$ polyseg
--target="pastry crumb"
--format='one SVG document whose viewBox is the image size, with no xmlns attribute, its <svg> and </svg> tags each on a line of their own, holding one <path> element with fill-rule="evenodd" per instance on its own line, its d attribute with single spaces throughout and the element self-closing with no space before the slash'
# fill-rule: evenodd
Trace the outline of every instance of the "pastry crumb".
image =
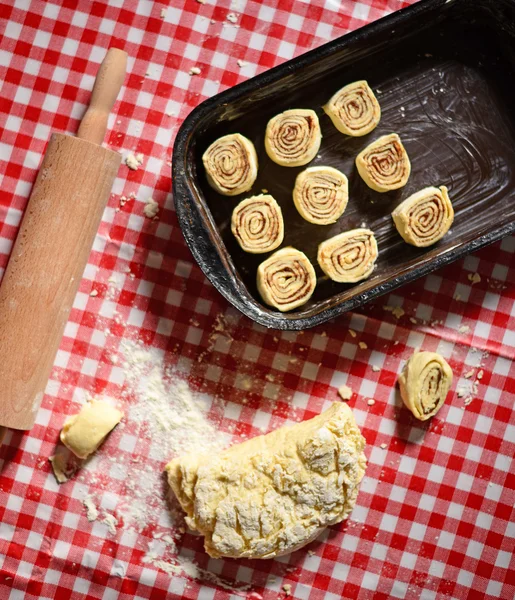
<svg viewBox="0 0 515 600">
<path fill-rule="evenodd" d="M 483 377 L 484 373 L 482 369 L 477 373 L 476 379 L 481 380 Z"/>
<path fill-rule="evenodd" d="M 459 333 L 466 333 L 470 332 L 470 327 L 467 325 L 461 325 L 458 329 Z"/>
<path fill-rule="evenodd" d="M 134 170 L 136 171 L 143 163 L 143 158 L 144 160 L 143 154 L 139 153 L 135 155 L 134 153 L 129 153 L 125 158 L 125 163 L 129 169 Z"/>
<path fill-rule="evenodd" d="M 396 319 L 400 319 L 405 313 L 405 312 L 401 307 L 397 306 L 393 306 L 385 305 L 387 306 L 383 306 L 383 309 L 389 312 L 391 312 Z"/>
<path fill-rule="evenodd" d="M 366 343 L 362 341 L 360 341 L 359 344 L 360 349 L 367 349 L 368 347 Z"/>
<path fill-rule="evenodd" d="M 237 22 L 238 18 L 236 14 L 234 13 L 229 13 L 226 18 L 227 18 L 227 20 L 234 24 Z"/>
<path fill-rule="evenodd" d="M 147 218 L 151 219 L 155 218 L 158 214 L 159 210 L 159 206 L 157 202 L 151 197 L 149 197 L 145 202 L 145 206 L 143 210 L 144 214 Z"/>
<path fill-rule="evenodd" d="M 466 374 L 465 372 L 464 377 L 468 379 L 472 377 L 474 373 L 474 369 L 470 369 Z"/>
<path fill-rule="evenodd" d="M 160 17 L 161 19 L 165 19 L 167 13 L 167 9 L 166 8 L 162 8 L 160 13 Z"/>
<path fill-rule="evenodd" d="M 460 398 L 464 397 L 466 395 L 467 391 L 464 387 L 458 387 L 457 390 L 457 396 Z"/>
<path fill-rule="evenodd" d="M 351 388 L 347 385 L 343 385 L 338 389 L 338 393 L 342 399 L 343 400 L 349 400 L 352 396 L 353 393 Z"/>
<path fill-rule="evenodd" d="M 92 289 L 89 294 L 91 296 L 89 297 L 94 297 L 98 296 L 98 290 L 94 289 Z"/>
<path fill-rule="evenodd" d="M 475 273 L 469 273 L 468 275 L 468 279 L 472 284 L 473 285 L 477 283 L 481 282 L 481 278 L 479 274 L 477 272 Z"/>
<path fill-rule="evenodd" d="M 385 443 L 381 443 L 380 446 L 381 449 L 385 449 L 387 448 L 387 444 Z"/>
<path fill-rule="evenodd" d="M 461 300 L 461 296 L 459 293 L 455 294 L 454 299 L 454 300 L 459 301 Z"/>
<path fill-rule="evenodd" d="M 372 365 L 372 371 L 377 372 L 381 371 L 380 370 L 380 368 L 378 366 L 374 365 Z"/>
<path fill-rule="evenodd" d="M 284 591 L 286 596 L 290 596 L 291 594 L 291 584 L 284 584 L 282 587 L 283 591 Z"/>
<path fill-rule="evenodd" d="M 202 5 L 206 4 L 206 0 L 196 0 L 199 4 L 204 4 Z"/>
<path fill-rule="evenodd" d="M 199 75 L 201 73 L 201 69 L 198 67 L 192 67 L 189 71 L 189 75 L 191 76 L 195 75 Z"/>
<path fill-rule="evenodd" d="M 248 62 L 244 61 L 238 58 L 237 63 L 240 68 L 244 67 L 248 65 Z"/>
<path fill-rule="evenodd" d="M 373 399 L 368 399 L 367 402 L 368 406 L 373 406 L 375 404 L 375 400 Z"/>
<path fill-rule="evenodd" d="M 349 334 L 354 338 L 356 338 L 357 335 L 355 331 L 351 329 L 349 329 Z"/>
</svg>

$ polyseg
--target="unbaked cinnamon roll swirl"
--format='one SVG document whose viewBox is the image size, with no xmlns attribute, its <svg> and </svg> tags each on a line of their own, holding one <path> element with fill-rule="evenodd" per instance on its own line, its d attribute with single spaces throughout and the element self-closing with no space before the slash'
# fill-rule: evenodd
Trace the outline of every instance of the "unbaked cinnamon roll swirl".
<svg viewBox="0 0 515 600">
<path fill-rule="evenodd" d="M 417 192 L 402 202 L 392 213 L 392 217 L 399 233 L 406 242 L 418 247 L 430 246 L 438 241 L 447 233 L 453 222 L 454 216 L 454 211 L 445 186 L 438 187 L 428 187 Z"/>
<path fill-rule="evenodd" d="M 237 133 L 224 136 L 214 141 L 205 152 L 202 158 L 208 181 L 211 187 L 221 194 L 228 196 L 234 196 L 250 190 L 256 179 L 258 168 L 258 161 L 256 152 L 253 143 L 242 135 Z"/>
<path fill-rule="evenodd" d="M 257 276 L 257 285 L 260 295 L 267 304 L 276 308 L 282 312 L 290 311 L 306 303 L 312 295 L 316 286 L 316 275 L 313 266 L 305 254 L 291 247 L 287 247 L 279 250 L 266 260 L 258 267 Z"/>
<path fill-rule="evenodd" d="M 255 254 L 264 253 L 274 250 L 282 243 L 284 236 L 284 225 L 281 208 L 274 198 L 270 195 L 258 195 L 244 200 L 237 205 L 232 214 L 231 229 L 242 249 L 247 252 Z"/>
<path fill-rule="evenodd" d="M 368 278 L 373 271 L 378 254 L 377 242 L 372 230 L 360 228 L 341 233 L 321 243 L 318 250 L 318 262 L 321 268 L 328 277 L 336 282 L 347 283 L 353 283 Z"/>
<path fill-rule="evenodd" d="M 268 122 L 265 135 L 265 148 L 270 159 L 282 166 L 296 167 L 304 165 L 311 161 L 317 154 L 321 143 L 321 132 L 318 118 L 314 110 L 304 109 L 292 109 L 279 114 L 274 117 Z"/>
<path fill-rule="evenodd" d="M 381 137 L 366 147 L 356 158 L 356 166 L 361 177 L 370 188 L 379 192 L 385 192 L 401 188 L 407 183 L 411 169 L 409 158 L 398 134 L 393 133 Z"/>
<path fill-rule="evenodd" d="M 321 225 L 326 225 L 336 222 L 343 213 L 348 203 L 348 181 L 346 176 L 338 170 L 331 167 L 311 167 L 302 172 L 297 176 L 293 193 L 294 204 L 302 217 L 310 223 Z"/>
<path fill-rule="evenodd" d="M 335 127 L 341 132 L 347 135 L 356 137 L 365 135 L 371 132 L 379 123 L 381 116 L 380 106 L 372 90 L 366 81 L 362 80 L 347 85 L 334 94 L 328 102 L 323 108 L 326 113 L 331 119 Z"/>
<path fill-rule="evenodd" d="M 404 403 L 418 420 L 424 421 L 435 415 L 439 411 L 445 400 L 452 383 L 453 377 L 452 369 L 444 358 L 435 352 L 420 352 L 414 354 L 408 361 L 398 379 L 402 398 Z"/>
</svg>

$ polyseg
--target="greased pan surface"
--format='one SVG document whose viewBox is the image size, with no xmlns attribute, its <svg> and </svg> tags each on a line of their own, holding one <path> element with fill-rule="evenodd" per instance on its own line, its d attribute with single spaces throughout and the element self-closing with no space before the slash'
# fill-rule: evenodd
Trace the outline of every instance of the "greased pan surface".
<svg viewBox="0 0 515 600">
<path fill-rule="evenodd" d="M 301 329 L 315 326 L 500 238 L 515 230 L 515 109 L 512 102 L 515 77 L 515 2 L 511 0 L 425 0 L 299 57 L 205 101 L 190 114 L 178 133 L 173 154 L 173 193 L 180 225 L 193 255 L 210 281 L 240 311 L 265 326 L 281 329 Z M 258 264 L 269 255 L 250 255 L 242 251 L 230 231 L 231 214 L 239 200 L 266 189 L 281 205 L 285 222 L 284 246 L 292 245 L 306 253 L 315 267 L 318 277 L 316 290 L 308 304 L 284 315 L 266 306 L 258 294 L 255 281 Z M 332 226 L 316 226 L 300 218 L 291 199 L 295 178 L 303 168 L 279 167 L 266 156 L 263 139 L 267 122 L 272 116 L 289 108 L 312 108 L 319 115 L 323 138 L 319 154 L 308 166 L 327 165 L 341 169 L 349 179 L 349 202 L 344 215 Z M 429 248 L 416 248 L 406 244 L 395 230 L 390 212 L 410 194 L 428 185 L 447 185 L 456 215 L 451 231 L 438 243 Z M 219 136 L 238 131 L 254 142 L 259 158 L 259 173 L 251 192 L 230 198 L 219 195 L 207 184 L 201 158 L 208 145 Z M 338 284 L 326 279 L 316 262 L 318 243 L 336 234 L 363 225 L 373 230 L 379 245 L 378 265 L 370 278 L 357 284 Z M 411 159 L 412 171 L 407 187 L 382 195 L 369 189 L 359 177 L 354 164 L 356 154 L 374 139 L 390 132 L 399 133 Z M 367 79 L 379 100 L 382 112 L 381 122 L 373 132 L 359 139 L 340 134 L 320 108 L 336 90 L 357 79 Z"/>
</svg>

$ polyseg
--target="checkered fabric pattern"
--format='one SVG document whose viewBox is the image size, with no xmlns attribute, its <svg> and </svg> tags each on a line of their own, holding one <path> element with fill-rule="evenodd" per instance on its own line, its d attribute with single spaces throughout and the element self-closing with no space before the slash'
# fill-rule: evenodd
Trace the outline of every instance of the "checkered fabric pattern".
<svg viewBox="0 0 515 600">
<path fill-rule="evenodd" d="M 238 314 L 207 282 L 187 250 L 176 220 L 171 196 L 170 159 L 175 134 L 184 117 L 205 98 L 409 3 L 396 0 L 172 0 L 169 4 L 144 0 L 101 0 L 93 2 L 6 0 L 0 10 L 0 276 L 4 270 L 51 131 L 76 132 L 100 62 L 109 46 L 121 47 L 129 53 L 128 74 L 110 120 L 106 145 L 115 150 L 143 153 L 145 162 L 136 172 L 121 167 L 87 266 L 34 428 L 29 433 L 9 432 L 0 451 L 0 599 L 50 599 L 283 598 L 289 585 L 296 599 L 405 598 L 513 599 L 515 594 L 515 412 L 515 237 L 508 238 L 327 325 L 301 333 L 268 331 Z M 56 485 L 48 463 L 65 417 L 78 410 L 78 391 L 117 397 L 123 384 L 119 371 L 108 358 L 128 338 L 165 351 L 171 362 L 181 362 L 192 384 L 224 402 L 210 413 L 222 431 L 252 436 L 292 420 L 310 418 L 337 399 L 337 388 L 346 383 L 355 392 L 349 403 L 366 438 L 369 465 L 355 509 L 347 522 L 330 528 L 308 548 L 273 561 L 208 560 L 199 537 L 186 533 L 178 545 L 202 567 L 234 583 L 235 591 L 182 573 L 170 574 L 141 560 L 152 531 L 135 534 L 120 529 L 108 538 L 103 527 L 87 521 L 81 499 L 93 489 L 107 510 L 120 483 L 116 477 Z M 449 360 L 456 377 L 447 403 L 429 423 L 416 422 L 400 404 L 395 380 L 406 359 L 418 348 L 439 351 Z M 135 442 L 126 432 L 116 431 L 105 444 L 106 452 L 130 452 Z M 472 369 L 478 390 L 466 406 L 458 391 Z M 143 216 L 144 200 L 151 196 L 161 206 L 157 220 Z M 222 317 L 227 331 L 213 343 L 212 333 Z M 242 373 L 252 374 L 253 388 L 243 394 Z M 109 279 L 114 276 L 121 284 L 116 294 L 109 293 Z M 164 461 L 148 458 L 152 468 L 162 469 Z M 133 194 L 135 199 L 121 205 L 119 198 Z M 201 74 L 190 76 L 191 67 L 198 67 Z M 394 314 L 384 306 L 404 309 Z"/>
</svg>

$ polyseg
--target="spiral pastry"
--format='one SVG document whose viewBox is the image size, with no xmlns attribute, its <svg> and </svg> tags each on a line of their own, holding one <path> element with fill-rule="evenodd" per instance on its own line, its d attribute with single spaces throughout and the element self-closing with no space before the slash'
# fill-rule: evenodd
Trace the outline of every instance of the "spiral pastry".
<svg viewBox="0 0 515 600">
<path fill-rule="evenodd" d="M 265 148 L 270 159 L 282 166 L 294 167 L 304 165 L 311 161 L 317 154 L 321 143 L 321 132 L 318 118 L 314 110 L 304 109 L 295 109 L 286 111 L 275 116 L 268 122 L 265 135 Z"/>
<path fill-rule="evenodd" d="M 451 367 L 441 355 L 431 352 L 414 353 L 408 361 L 398 379 L 402 398 L 404 403 L 418 420 L 424 421 L 435 415 L 443 404 L 452 384 L 453 374 Z"/>
<path fill-rule="evenodd" d="M 205 152 L 202 158 L 209 185 L 219 193 L 228 196 L 234 196 L 250 190 L 256 179 L 258 168 L 258 161 L 256 152 L 253 143 L 242 135 L 237 133 L 224 136 L 214 141 Z"/>
<path fill-rule="evenodd" d="M 370 188 L 379 192 L 385 192 L 403 187 L 407 183 L 411 169 L 409 158 L 398 134 L 393 133 L 381 137 L 366 147 L 356 158 L 356 166 L 361 177 Z"/>
<path fill-rule="evenodd" d="M 258 195 L 244 200 L 237 205 L 232 214 L 231 229 L 242 249 L 247 252 L 255 254 L 264 253 L 274 250 L 282 243 L 284 236 L 284 225 L 281 208 L 274 198 L 270 195 Z"/>
<path fill-rule="evenodd" d="M 297 176 L 293 193 L 294 204 L 302 217 L 310 223 L 321 225 L 326 225 L 336 222 L 343 213 L 348 203 L 348 181 L 346 176 L 338 170 L 331 167 L 310 167 L 302 172 Z"/>
<path fill-rule="evenodd" d="M 318 250 L 318 262 L 321 268 L 330 279 L 342 283 L 353 283 L 367 278 L 373 271 L 378 254 L 377 242 L 372 230 L 360 228 L 341 233 L 321 243 Z"/>
<path fill-rule="evenodd" d="M 379 123 L 381 116 L 381 111 L 380 106 L 372 90 L 364 79 L 347 85 L 334 94 L 323 109 L 331 119 L 335 127 L 341 132 L 347 135 L 357 137 L 365 135 L 371 132 Z"/>
<path fill-rule="evenodd" d="M 312 264 L 304 253 L 291 247 L 287 247 L 279 250 L 266 260 L 258 267 L 257 276 L 257 285 L 259 293 L 265 302 L 283 312 L 289 311 L 306 303 L 312 295 L 316 286 L 316 275 Z"/>
<path fill-rule="evenodd" d="M 452 225 L 454 217 L 454 211 L 445 186 L 438 187 L 428 187 L 412 195 L 401 203 L 392 213 L 392 217 L 399 233 L 406 242 L 418 247 L 424 247 L 432 245 L 443 237 Z"/>
</svg>

